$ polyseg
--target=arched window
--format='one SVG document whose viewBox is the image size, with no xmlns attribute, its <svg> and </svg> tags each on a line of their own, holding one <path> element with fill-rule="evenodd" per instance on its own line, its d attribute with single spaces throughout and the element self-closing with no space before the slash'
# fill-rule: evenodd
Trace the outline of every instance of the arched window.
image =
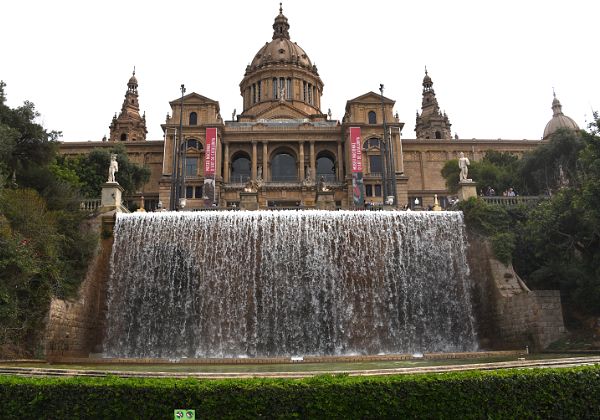
<svg viewBox="0 0 600 420">
<path fill-rule="evenodd" d="M 335 167 L 334 159 L 327 155 L 318 155 L 316 162 L 316 170 L 317 180 L 320 180 L 322 176 L 325 181 L 332 182 L 336 180 Z"/>
<path fill-rule="evenodd" d="M 371 124 L 375 124 L 377 123 L 377 119 L 376 114 L 374 111 L 369 111 L 368 116 L 368 123 Z"/>
<path fill-rule="evenodd" d="M 191 112 L 189 116 L 189 125 L 197 125 L 197 113 L 195 112 Z"/>
<path fill-rule="evenodd" d="M 297 174 L 296 161 L 294 157 L 287 153 L 283 152 L 275 155 L 272 160 L 271 165 L 271 175 L 272 181 L 287 182 L 297 181 Z"/>
<path fill-rule="evenodd" d="M 371 139 L 367 139 L 363 144 L 363 149 L 367 150 L 369 149 L 376 148 L 380 149 L 381 147 L 380 140 L 377 138 L 369 138 Z"/>
<path fill-rule="evenodd" d="M 193 139 L 190 139 L 186 141 L 186 145 L 187 149 L 196 149 L 200 152 L 203 148 L 202 144 L 197 140 Z"/>
<path fill-rule="evenodd" d="M 231 182 L 236 183 L 241 183 L 245 182 L 250 179 L 251 171 L 251 163 L 250 159 L 248 155 L 244 153 L 241 153 L 234 155 L 231 164 Z"/>
<path fill-rule="evenodd" d="M 442 139 L 442 136 L 440 131 L 436 131 L 435 134 L 435 138 L 438 139 Z"/>
<path fill-rule="evenodd" d="M 127 135 L 126 133 L 122 133 L 120 137 L 121 142 L 122 141 L 126 141 L 127 139 Z"/>
</svg>

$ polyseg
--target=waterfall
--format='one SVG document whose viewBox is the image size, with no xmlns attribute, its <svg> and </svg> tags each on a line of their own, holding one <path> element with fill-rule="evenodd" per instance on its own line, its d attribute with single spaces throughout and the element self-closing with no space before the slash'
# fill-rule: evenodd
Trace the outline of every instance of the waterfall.
<svg viewBox="0 0 600 420">
<path fill-rule="evenodd" d="M 463 217 L 461 212 L 331 211 L 210 211 L 119 214 L 116 221 L 107 302 L 107 313 L 104 352 L 109 357 L 157 358 L 256 357 L 472 351 L 477 348 L 472 310 Z"/>
</svg>

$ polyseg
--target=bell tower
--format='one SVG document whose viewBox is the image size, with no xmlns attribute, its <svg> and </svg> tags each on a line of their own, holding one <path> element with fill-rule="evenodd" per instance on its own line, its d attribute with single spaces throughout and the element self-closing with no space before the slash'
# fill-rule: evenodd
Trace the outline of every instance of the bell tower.
<svg viewBox="0 0 600 420">
<path fill-rule="evenodd" d="M 432 87 L 433 83 L 431 78 L 428 74 L 427 68 L 425 68 L 425 76 L 423 80 L 423 95 L 421 113 L 417 112 L 416 119 L 416 125 L 415 129 L 417 139 L 451 139 L 451 125 L 445 112 L 441 113 L 434 91 Z"/>
<path fill-rule="evenodd" d="M 141 116 L 139 112 L 138 89 L 138 83 L 135 74 L 135 67 L 133 73 L 127 84 L 127 89 L 121 111 L 119 115 L 115 114 L 110 125 L 110 141 L 145 141 L 147 132 L 145 113 Z"/>
</svg>

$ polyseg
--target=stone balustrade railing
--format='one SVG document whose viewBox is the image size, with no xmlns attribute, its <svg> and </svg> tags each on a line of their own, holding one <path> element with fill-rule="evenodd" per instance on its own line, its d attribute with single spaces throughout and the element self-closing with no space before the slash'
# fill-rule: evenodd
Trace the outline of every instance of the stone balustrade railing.
<svg viewBox="0 0 600 420">
<path fill-rule="evenodd" d="M 480 198 L 489 204 L 502 206 L 507 207 L 512 207 L 522 205 L 529 206 L 533 206 L 544 200 L 549 197 L 543 196 L 515 196 L 511 197 L 505 196 L 482 196 Z"/>
<path fill-rule="evenodd" d="M 92 213 L 97 211 L 101 205 L 101 200 L 102 199 L 99 198 L 95 199 L 85 199 L 80 202 L 80 210 L 88 213 Z"/>
</svg>

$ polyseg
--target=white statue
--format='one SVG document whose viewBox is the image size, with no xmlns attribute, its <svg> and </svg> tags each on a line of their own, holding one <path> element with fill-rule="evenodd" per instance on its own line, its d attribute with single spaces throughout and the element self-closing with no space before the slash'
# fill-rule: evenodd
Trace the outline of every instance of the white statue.
<svg viewBox="0 0 600 420">
<path fill-rule="evenodd" d="M 279 98 L 280 102 L 282 102 L 286 100 L 285 95 L 286 97 L 286 93 L 285 86 L 282 85 L 280 88 L 279 93 Z"/>
<path fill-rule="evenodd" d="M 263 170 L 262 165 L 259 165 L 257 171 L 257 181 L 262 179 Z"/>
<path fill-rule="evenodd" d="M 459 180 L 462 181 L 467 181 L 468 179 L 468 167 L 470 163 L 469 159 L 465 156 L 463 152 L 460 152 L 460 156 L 458 161 L 458 165 L 460 169 L 460 173 Z"/>
<path fill-rule="evenodd" d="M 107 182 L 110 183 L 116 183 L 115 177 L 115 173 L 118 172 L 118 168 L 117 155 L 115 154 L 111 154 L 111 159 L 109 167 L 108 175 L 108 179 Z"/>
<path fill-rule="evenodd" d="M 322 175 L 319 181 L 319 185 L 318 187 L 320 191 L 325 192 L 329 191 L 329 189 L 326 184 L 325 180 L 323 176 Z"/>
</svg>

